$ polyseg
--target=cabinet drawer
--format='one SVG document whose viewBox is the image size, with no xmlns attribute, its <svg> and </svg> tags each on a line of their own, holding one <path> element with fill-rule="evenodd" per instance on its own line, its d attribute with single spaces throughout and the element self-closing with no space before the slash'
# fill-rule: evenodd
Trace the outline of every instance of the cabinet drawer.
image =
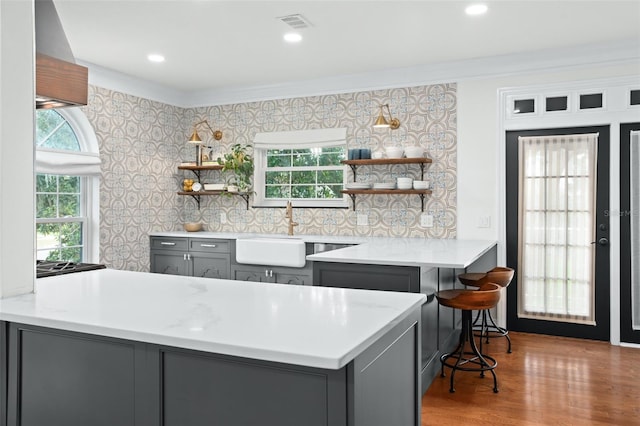
<svg viewBox="0 0 640 426">
<path fill-rule="evenodd" d="M 230 253 L 230 240 L 203 239 L 189 239 L 189 251 L 205 252 L 212 253 Z"/>
<path fill-rule="evenodd" d="M 172 250 L 187 251 L 188 243 L 186 238 L 157 237 L 151 237 L 151 249 L 156 250 Z"/>
</svg>

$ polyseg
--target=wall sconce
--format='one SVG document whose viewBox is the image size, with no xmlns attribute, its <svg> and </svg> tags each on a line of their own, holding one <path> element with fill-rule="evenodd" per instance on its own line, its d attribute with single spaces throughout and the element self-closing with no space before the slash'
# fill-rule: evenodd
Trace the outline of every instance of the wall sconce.
<svg viewBox="0 0 640 426">
<path fill-rule="evenodd" d="M 187 142 L 196 146 L 196 165 L 201 167 L 202 163 L 202 146 L 203 142 L 197 132 L 198 126 L 205 125 L 211 131 L 212 135 L 215 140 L 221 140 L 223 135 L 221 130 L 213 130 L 206 119 L 197 123 L 193 127 L 193 132 L 191 136 Z"/>
<path fill-rule="evenodd" d="M 393 130 L 398 129 L 400 125 L 400 121 L 396 118 L 392 118 L 388 103 L 387 104 L 380 105 L 380 113 L 373 126 L 375 128 L 389 128 Z M 389 116 L 389 120 L 386 119 L 384 115 L 384 108 L 386 107 Z"/>
</svg>

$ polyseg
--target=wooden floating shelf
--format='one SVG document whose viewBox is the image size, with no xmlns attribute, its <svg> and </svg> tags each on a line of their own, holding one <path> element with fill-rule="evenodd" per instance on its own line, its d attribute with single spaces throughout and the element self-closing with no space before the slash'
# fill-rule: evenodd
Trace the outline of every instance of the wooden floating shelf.
<svg viewBox="0 0 640 426">
<path fill-rule="evenodd" d="M 353 204 L 353 209 L 355 212 L 356 206 L 356 199 L 357 195 L 402 195 L 400 194 L 418 195 L 421 200 L 421 210 L 424 211 L 424 203 L 425 195 L 429 195 L 433 191 L 428 189 L 424 190 L 408 189 L 407 190 L 395 189 L 348 189 L 346 190 L 342 190 L 341 193 L 349 195 L 352 200 Z"/>
<path fill-rule="evenodd" d="M 348 189 L 340 191 L 345 194 L 369 194 L 373 195 L 380 194 L 420 194 L 427 195 L 432 193 L 432 191 L 428 189 L 424 190 L 409 189 L 405 190 L 397 189 Z"/>
<path fill-rule="evenodd" d="M 184 170 L 220 170 L 224 167 L 223 166 L 218 164 L 215 164 L 211 165 L 199 165 L 201 166 L 193 165 L 179 165 L 177 169 Z"/>
<path fill-rule="evenodd" d="M 345 160 L 340 161 L 342 164 L 358 166 L 359 165 L 375 165 L 398 164 L 419 164 L 432 163 L 432 159 L 424 157 L 418 157 L 414 158 L 393 158 L 371 159 Z"/>
<path fill-rule="evenodd" d="M 187 195 L 193 197 L 196 202 L 197 202 L 198 210 L 200 209 L 200 196 L 206 195 L 204 196 L 228 195 L 239 196 L 245 200 L 248 211 L 249 203 L 250 193 L 240 192 L 231 192 L 224 190 L 217 190 L 215 191 L 180 191 L 176 193 L 179 195 Z"/>
</svg>

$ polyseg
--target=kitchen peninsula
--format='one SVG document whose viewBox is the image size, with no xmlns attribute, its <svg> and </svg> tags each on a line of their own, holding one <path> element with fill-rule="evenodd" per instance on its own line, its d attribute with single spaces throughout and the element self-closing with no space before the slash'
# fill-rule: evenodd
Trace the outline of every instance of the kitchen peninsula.
<svg viewBox="0 0 640 426">
<path fill-rule="evenodd" d="M 289 237 L 284 235 L 204 232 L 175 232 L 151 233 L 151 272 L 182 274 L 254 281 L 415 293 L 422 294 L 427 298 L 421 309 L 422 327 L 420 364 L 422 392 L 426 390 L 439 371 L 439 355 L 454 349 L 461 326 L 461 314 L 450 308 L 439 306 L 435 298 L 436 291 L 462 287 L 455 277 L 463 271 L 487 271 L 496 265 L 496 243 L 492 241 L 444 239 L 367 237 L 352 236 L 300 235 Z M 258 254 L 255 264 L 239 264 L 236 260 L 236 241 L 243 238 L 299 240 L 307 244 L 306 265 L 300 268 L 286 268 L 260 263 Z"/>
<path fill-rule="evenodd" d="M 0 300 L 2 405 L 10 425 L 190 425 L 219 424 L 230 425 L 420 425 L 419 353 L 420 349 L 420 308 L 426 296 L 420 294 L 390 293 L 307 286 L 276 285 L 105 269 L 37 279 L 36 293 Z"/>
</svg>

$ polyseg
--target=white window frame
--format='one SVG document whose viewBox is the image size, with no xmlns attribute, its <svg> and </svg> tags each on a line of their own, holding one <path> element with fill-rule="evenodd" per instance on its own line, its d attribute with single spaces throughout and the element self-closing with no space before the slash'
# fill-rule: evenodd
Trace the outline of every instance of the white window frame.
<svg viewBox="0 0 640 426">
<path fill-rule="evenodd" d="M 83 257 L 82 262 L 99 263 L 99 196 L 100 174 L 99 146 L 95 132 L 85 114 L 78 108 L 66 108 L 56 110 L 70 125 L 77 138 L 80 148 L 80 152 L 36 148 L 36 157 L 35 174 L 53 174 L 69 176 L 80 176 L 81 193 L 80 198 L 80 217 L 66 220 L 62 218 L 44 219 L 36 219 L 36 223 L 51 223 L 69 221 L 77 222 L 82 221 L 83 237 Z"/>
<path fill-rule="evenodd" d="M 317 129 L 297 131 L 258 133 L 254 139 L 254 189 L 255 193 L 253 207 L 284 207 L 288 200 L 282 199 L 267 199 L 265 195 L 265 173 L 267 169 L 267 151 L 271 149 L 281 149 L 288 150 L 342 146 L 346 149 L 346 128 L 333 128 L 329 129 Z M 291 199 L 296 207 L 337 208 L 348 208 L 348 201 L 345 195 L 339 198 L 327 199 Z M 340 166 L 334 169 L 343 169 L 343 187 L 347 182 L 347 166 Z M 301 171 L 322 170 L 316 167 L 301 167 L 295 169 Z M 290 167 L 285 169 L 289 171 Z"/>
</svg>

